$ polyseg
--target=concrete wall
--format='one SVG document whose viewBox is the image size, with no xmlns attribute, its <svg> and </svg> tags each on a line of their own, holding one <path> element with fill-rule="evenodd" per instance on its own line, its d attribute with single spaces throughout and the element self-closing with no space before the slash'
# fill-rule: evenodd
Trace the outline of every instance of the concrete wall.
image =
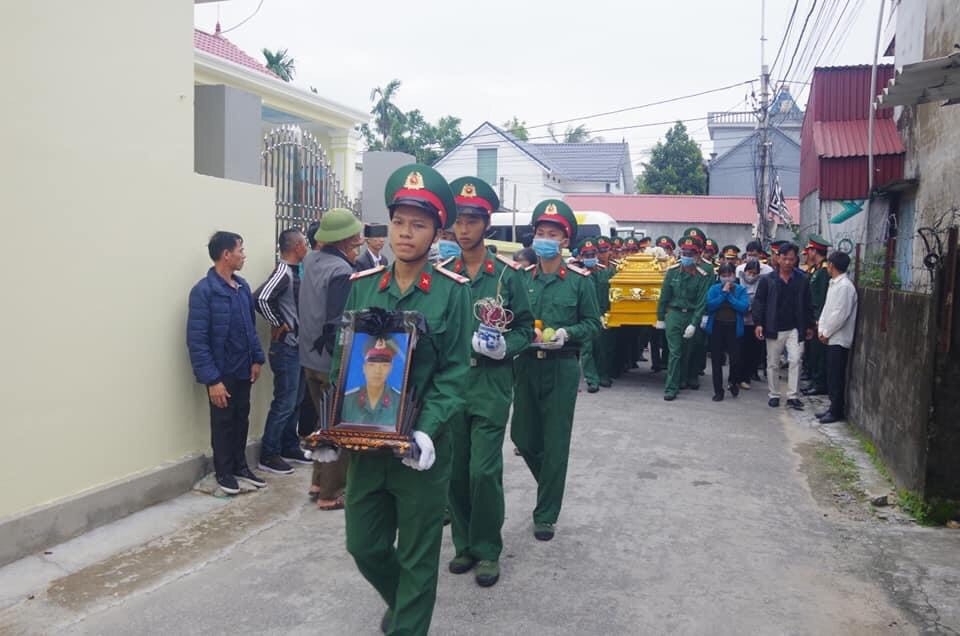
<svg viewBox="0 0 960 636">
<path fill-rule="evenodd" d="M 898 126 L 906 148 L 905 178 L 919 179 L 918 190 L 910 197 L 914 210 L 916 227 L 946 227 L 960 220 L 955 211 L 960 209 L 960 181 L 957 177 L 957 166 L 960 161 L 960 107 L 952 106 L 943 107 L 940 101 L 898 109 Z M 960 28 L 960 4 L 954 0 L 904 0 L 898 9 L 896 65 L 917 61 L 916 34 L 923 31 L 923 59 L 941 57 L 951 53 Z M 915 272 L 922 272 L 922 260 L 925 255 L 922 243 L 915 241 L 910 268 Z M 928 285 L 914 285 L 928 292 L 933 289 Z M 905 42 L 903 53 L 900 46 L 901 35 Z"/>
<path fill-rule="evenodd" d="M 194 169 L 197 173 L 260 185 L 262 181 L 260 155 L 263 147 L 261 128 L 261 98 L 257 95 L 223 85 L 198 85 L 194 87 L 195 93 L 194 151 L 195 157 Z"/>
<path fill-rule="evenodd" d="M 719 224 L 696 224 L 688 222 L 680 223 L 668 223 L 629 221 L 617 221 L 619 227 L 633 227 L 639 230 L 645 230 L 647 235 L 655 239 L 662 235 L 668 235 L 676 241 L 681 237 L 684 230 L 695 225 L 704 231 L 708 237 L 716 240 L 720 247 L 730 244 L 737 245 L 742 251 L 748 241 L 752 240 L 753 225 Z"/>
<path fill-rule="evenodd" d="M 210 267 L 205 244 L 213 230 L 227 228 L 243 234 L 248 258 L 243 274 L 256 286 L 273 265 L 273 197 L 270 189 L 194 174 L 192 1 L 152 3 L 111 0 L 82 4 L 63 0 L 44 3 L 10 3 L 0 24 L 0 37 L 12 50 L 31 51 L 30 64 L 12 64 L 5 74 L 8 93 L 18 98 L 6 100 L 7 148 L 16 160 L 6 161 L 0 188 L 0 250 L 6 267 L 5 292 L 19 310 L 0 313 L 8 372 L 0 386 L 0 437 L 8 451 L 0 467 L 0 481 L 8 486 L 0 500 L 0 520 L 52 502 L 64 501 L 209 449 L 206 392 L 192 380 L 184 334 L 188 290 Z M 254 390 L 251 438 L 259 435 L 269 398 L 271 378 L 268 371 Z M 89 62 L 110 58 L 110 73 L 98 72 Z M 90 523 L 103 522 L 92 513 Z"/>
<path fill-rule="evenodd" d="M 930 439 L 927 472 L 926 491 L 928 495 L 960 500 L 960 415 L 960 295 L 954 294 L 954 301 L 950 351 L 938 353 L 934 375 L 934 411 L 929 430 Z M 955 284 L 960 282 L 960 275 L 955 273 Z M 941 308 L 938 302 L 937 311 Z"/>
<path fill-rule="evenodd" d="M 875 289 L 860 289 L 856 339 L 851 353 L 848 394 L 848 416 L 851 423 L 865 432 L 876 445 L 898 486 L 922 493 L 925 489 L 928 445 L 928 431 L 933 392 L 934 344 L 936 326 L 931 314 L 932 298 L 926 295 L 892 291 L 887 330 L 880 329 L 882 291 Z"/>
</svg>

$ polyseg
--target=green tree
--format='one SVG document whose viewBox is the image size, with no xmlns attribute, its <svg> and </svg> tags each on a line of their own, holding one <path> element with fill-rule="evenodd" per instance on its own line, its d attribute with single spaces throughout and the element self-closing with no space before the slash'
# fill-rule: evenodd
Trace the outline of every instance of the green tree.
<svg viewBox="0 0 960 636">
<path fill-rule="evenodd" d="M 287 83 L 293 80 L 295 72 L 295 61 L 293 57 L 288 56 L 288 50 L 284 49 L 273 52 L 266 48 L 262 50 L 266 63 L 266 67 Z"/>
<path fill-rule="evenodd" d="M 529 141 L 529 133 L 526 127 L 526 121 L 521 121 L 515 116 L 510 120 L 506 121 L 502 126 L 502 128 L 509 132 L 517 138 L 523 141 Z"/>
<path fill-rule="evenodd" d="M 463 137 L 460 127 L 461 119 L 451 116 L 441 117 L 437 123 L 433 124 L 426 120 L 420 110 L 416 109 L 406 112 L 402 111 L 392 102 L 401 84 L 400 80 L 393 80 L 384 88 L 375 88 L 371 93 L 373 125 L 363 124 L 360 129 L 368 150 L 380 150 L 404 152 L 414 155 L 419 163 L 431 164 L 462 141 Z"/>
<path fill-rule="evenodd" d="M 553 124 L 550 124 L 547 128 L 548 134 L 554 143 L 599 143 L 604 141 L 602 136 L 593 136 L 585 124 L 580 124 L 575 127 L 568 126 L 562 136 L 562 138 L 557 136 Z"/>
<path fill-rule="evenodd" d="M 652 150 L 649 163 L 643 163 L 644 171 L 637 179 L 637 190 L 642 193 L 661 194 L 691 194 L 698 195 L 706 193 L 706 176 L 702 152 L 694 140 L 689 136 L 683 123 L 678 121 L 666 134 L 665 141 L 658 141 Z"/>
</svg>

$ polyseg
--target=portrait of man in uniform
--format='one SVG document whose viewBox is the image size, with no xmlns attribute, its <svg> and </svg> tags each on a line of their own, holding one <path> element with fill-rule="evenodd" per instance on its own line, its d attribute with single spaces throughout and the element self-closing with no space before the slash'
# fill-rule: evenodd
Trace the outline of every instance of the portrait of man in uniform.
<svg viewBox="0 0 960 636">
<path fill-rule="evenodd" d="M 357 334 L 352 343 L 349 369 L 342 405 L 340 424 L 358 426 L 372 426 L 387 431 L 396 430 L 402 394 L 403 365 L 394 363 L 402 356 L 403 346 L 395 339 L 406 337 L 399 332 L 388 337 L 374 337 L 367 334 Z"/>
</svg>

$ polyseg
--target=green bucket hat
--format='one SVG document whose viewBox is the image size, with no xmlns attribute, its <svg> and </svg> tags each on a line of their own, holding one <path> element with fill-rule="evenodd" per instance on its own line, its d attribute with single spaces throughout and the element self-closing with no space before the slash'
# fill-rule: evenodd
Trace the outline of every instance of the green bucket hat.
<svg viewBox="0 0 960 636">
<path fill-rule="evenodd" d="M 328 211 L 322 216 L 319 227 L 314 236 L 315 241 L 322 243 L 334 243 L 361 233 L 364 228 L 363 224 L 349 209 L 335 208 Z"/>
</svg>

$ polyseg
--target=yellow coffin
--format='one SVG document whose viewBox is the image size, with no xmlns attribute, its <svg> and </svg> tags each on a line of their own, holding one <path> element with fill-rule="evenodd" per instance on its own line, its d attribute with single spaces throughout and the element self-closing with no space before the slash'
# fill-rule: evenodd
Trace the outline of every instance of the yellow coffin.
<svg viewBox="0 0 960 636">
<path fill-rule="evenodd" d="M 672 263 L 668 260 L 659 260 L 652 254 L 635 254 L 625 258 L 617 272 L 611 279 L 609 292 L 610 310 L 604 317 L 605 325 L 611 328 L 625 326 L 653 326 L 656 321 L 656 312 L 666 268 Z"/>
</svg>

